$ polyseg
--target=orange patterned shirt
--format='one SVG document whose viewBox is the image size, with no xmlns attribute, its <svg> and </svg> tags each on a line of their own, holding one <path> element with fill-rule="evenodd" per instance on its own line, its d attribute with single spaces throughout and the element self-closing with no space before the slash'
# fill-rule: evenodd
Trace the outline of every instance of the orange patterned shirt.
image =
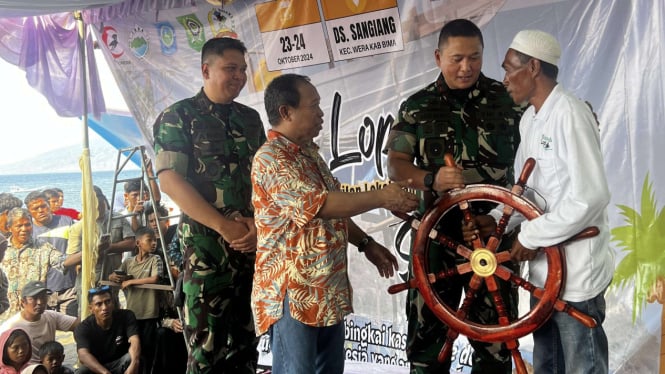
<svg viewBox="0 0 665 374">
<path fill-rule="evenodd" d="M 257 334 L 263 334 L 282 317 L 284 299 L 288 292 L 289 308 L 293 318 L 307 325 L 319 327 L 329 326 L 342 322 L 345 315 L 352 312 L 352 292 L 347 271 L 347 247 L 348 239 L 346 219 L 323 219 L 316 217 L 326 200 L 328 192 L 339 190 L 339 183 L 332 175 L 314 143 L 307 147 L 300 147 L 272 129 L 268 134 L 268 141 L 257 151 L 252 164 L 253 202 L 257 229 L 257 252 L 252 294 L 252 306 Z"/>
</svg>

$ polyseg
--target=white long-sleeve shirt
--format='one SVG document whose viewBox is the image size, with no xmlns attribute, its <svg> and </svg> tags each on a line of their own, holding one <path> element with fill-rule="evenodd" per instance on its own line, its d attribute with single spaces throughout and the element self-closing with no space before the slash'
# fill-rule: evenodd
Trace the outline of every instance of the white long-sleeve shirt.
<svg viewBox="0 0 665 374">
<path fill-rule="evenodd" d="M 544 214 L 530 221 L 523 221 L 518 238 L 523 245 L 529 248 L 547 247 L 563 242 L 589 226 L 597 226 L 601 232 L 598 236 L 573 242 L 565 247 L 566 275 L 562 298 L 569 301 L 582 301 L 595 297 L 609 285 L 614 271 L 614 253 L 609 247 L 609 231 L 606 207 L 611 199 L 603 165 L 598 128 L 592 113 L 587 105 L 557 85 L 547 98 L 537 114 L 533 106 L 529 107 L 522 117 L 520 124 L 521 141 L 515 159 L 515 175 L 519 176 L 526 160 L 530 157 L 536 159 L 536 166 L 527 183 L 528 189 L 524 195 L 544 210 Z M 543 286 L 548 271 L 545 254 L 540 253 L 533 261 L 529 261 L 529 280 L 537 286 Z M 500 210 L 491 213 L 496 218 L 500 217 Z"/>
</svg>

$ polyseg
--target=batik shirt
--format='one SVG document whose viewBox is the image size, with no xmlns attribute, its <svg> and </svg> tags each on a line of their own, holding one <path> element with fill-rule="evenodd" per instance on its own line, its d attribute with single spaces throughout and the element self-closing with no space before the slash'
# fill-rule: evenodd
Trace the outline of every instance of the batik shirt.
<svg viewBox="0 0 665 374">
<path fill-rule="evenodd" d="M 7 293 L 10 303 L 9 315 L 20 311 L 20 295 L 23 288 L 29 281 L 39 281 L 46 282 L 46 276 L 49 269 L 53 269 L 62 272 L 63 268 L 62 263 L 64 259 L 63 255 L 54 247 L 49 243 L 31 239 L 21 247 L 17 248 L 13 246 L 11 239 L 8 239 L 8 247 L 2 262 L 2 266 L 6 273 L 9 281 L 9 285 Z M 49 287 L 48 283 L 45 284 Z"/>
<path fill-rule="evenodd" d="M 307 325 L 319 327 L 330 326 L 341 322 L 344 316 L 352 312 L 352 292 L 347 272 L 347 247 L 348 239 L 346 219 L 326 219 L 315 217 L 325 202 L 329 192 L 339 190 L 339 183 L 333 176 L 313 143 L 306 147 L 299 147 L 277 132 L 270 130 L 268 142 L 257 151 L 252 169 L 253 201 L 257 231 L 257 253 L 252 295 L 252 305 L 257 334 L 261 334 L 282 317 L 284 297 L 288 294 L 290 312 L 293 318 Z"/>
<path fill-rule="evenodd" d="M 157 119 L 153 128 L 155 141 L 156 171 L 171 169 L 186 178 L 208 202 L 217 208 L 227 217 L 239 212 L 244 216 L 251 216 L 251 193 L 250 170 L 253 154 L 265 141 L 265 132 L 258 113 L 254 109 L 236 102 L 228 104 L 216 104 L 209 100 L 202 89 L 196 96 L 180 101 L 163 111 Z M 183 219 L 189 229 L 183 231 L 183 239 L 190 234 L 206 234 L 208 229 L 184 215 Z"/>
<path fill-rule="evenodd" d="M 453 94 L 440 73 L 437 80 L 408 98 L 400 107 L 397 120 L 390 131 L 385 151 L 391 150 L 414 156 L 416 163 L 419 167 L 433 172 L 444 165 L 444 155 L 448 153 L 452 154 L 457 164 L 462 166 L 465 183 L 488 183 L 496 185 L 507 186 L 513 182 L 512 170 L 514 158 L 519 141 L 519 132 L 518 125 L 523 108 L 514 104 L 512 100 L 501 83 L 481 75 L 466 97 L 462 99 Z"/>
</svg>

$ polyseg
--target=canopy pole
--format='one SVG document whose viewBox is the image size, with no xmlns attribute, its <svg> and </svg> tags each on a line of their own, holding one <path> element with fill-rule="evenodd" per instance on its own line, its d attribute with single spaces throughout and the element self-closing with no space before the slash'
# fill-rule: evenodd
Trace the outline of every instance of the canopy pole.
<svg viewBox="0 0 665 374">
<path fill-rule="evenodd" d="M 81 191 L 82 211 L 82 232 L 81 249 L 82 255 L 81 270 L 81 294 L 79 302 L 79 315 L 81 320 L 88 316 L 89 312 L 87 296 L 90 288 L 95 286 L 95 277 L 94 270 L 98 255 L 98 241 L 99 235 L 97 227 L 98 211 L 97 206 L 98 202 L 92 187 L 93 185 L 91 171 L 88 130 L 88 94 L 86 48 L 86 30 L 81 11 L 77 11 L 73 13 L 77 24 L 80 62 L 80 77 L 82 89 L 83 110 L 82 117 L 82 141 L 83 151 L 79 161 L 82 177 Z"/>
<path fill-rule="evenodd" d="M 85 32 L 85 25 L 83 20 L 81 11 L 76 11 L 74 14 L 77 25 L 78 33 L 79 52 L 80 62 L 80 73 L 81 85 L 83 88 L 82 98 L 83 102 L 82 108 L 83 108 L 82 120 L 83 124 L 82 129 L 83 127 L 83 149 L 89 149 L 88 118 L 88 110 L 87 106 L 88 102 L 87 74 L 86 51 L 86 45 L 85 41 L 86 37 Z"/>
</svg>

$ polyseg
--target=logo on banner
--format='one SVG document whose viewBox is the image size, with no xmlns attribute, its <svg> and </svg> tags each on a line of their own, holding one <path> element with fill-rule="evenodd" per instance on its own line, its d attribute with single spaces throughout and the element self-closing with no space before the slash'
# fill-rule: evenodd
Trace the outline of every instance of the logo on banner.
<svg viewBox="0 0 665 374">
<path fill-rule="evenodd" d="M 200 52 L 206 40 L 205 36 L 204 27 L 203 23 L 200 21 L 196 15 L 192 13 L 192 14 L 185 15 L 177 17 L 178 22 L 182 25 L 185 30 L 187 37 L 189 46 L 193 49 Z"/>
<path fill-rule="evenodd" d="M 177 50 L 176 43 L 175 30 L 173 26 L 168 22 L 161 22 L 156 24 L 155 24 L 159 38 L 160 42 L 160 46 L 162 54 L 167 55 L 173 55 Z"/>
<path fill-rule="evenodd" d="M 345 0 L 348 9 L 357 14 L 363 12 L 367 4 L 367 0 Z"/>
<path fill-rule="evenodd" d="M 235 31 L 235 27 L 233 15 L 229 12 L 221 8 L 213 8 L 208 14 L 208 20 L 214 37 L 229 37 L 237 39 L 239 37 Z"/>
<path fill-rule="evenodd" d="M 141 58 L 145 57 L 149 49 L 148 38 L 143 28 L 137 25 L 135 25 L 134 29 L 130 32 L 129 41 L 129 46 L 133 53 L 136 57 Z"/>
<path fill-rule="evenodd" d="M 118 34 L 116 29 L 110 26 L 104 26 L 102 33 L 102 41 L 109 51 L 115 60 L 123 55 L 124 51 L 119 43 L 118 38 Z"/>
</svg>

